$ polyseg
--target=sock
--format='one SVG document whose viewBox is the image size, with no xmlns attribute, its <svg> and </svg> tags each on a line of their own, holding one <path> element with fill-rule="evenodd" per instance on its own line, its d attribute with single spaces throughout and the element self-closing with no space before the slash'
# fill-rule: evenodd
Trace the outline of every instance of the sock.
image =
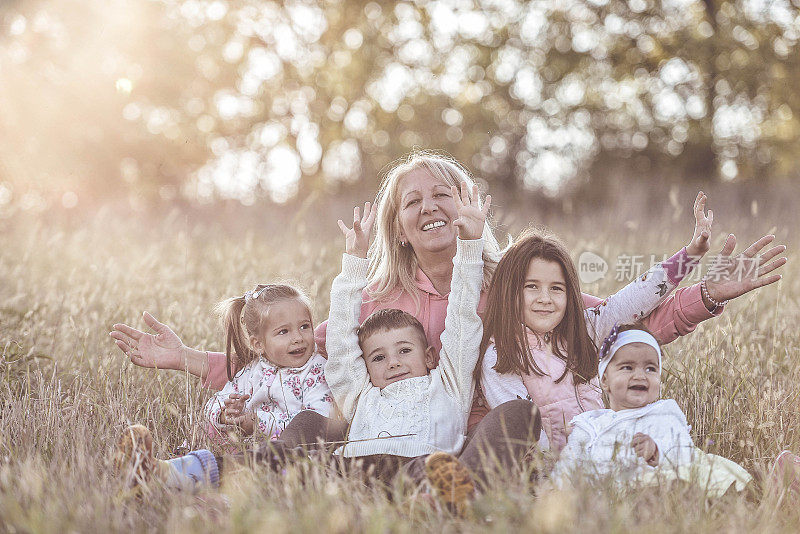
<svg viewBox="0 0 800 534">
<path fill-rule="evenodd" d="M 168 478 L 165 482 L 167 486 L 190 491 L 196 489 L 203 484 L 213 487 L 219 487 L 219 471 L 214 455 L 209 451 L 204 449 L 191 452 L 184 456 L 164 462 L 169 466 Z"/>
<path fill-rule="evenodd" d="M 218 469 L 218 475 L 220 479 L 220 481 L 223 475 L 223 457 L 221 456 L 214 456 Z"/>
</svg>

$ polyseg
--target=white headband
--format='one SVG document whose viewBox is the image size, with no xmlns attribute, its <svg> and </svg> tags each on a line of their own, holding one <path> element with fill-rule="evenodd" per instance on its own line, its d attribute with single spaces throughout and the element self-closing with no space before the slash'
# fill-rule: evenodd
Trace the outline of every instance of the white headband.
<svg viewBox="0 0 800 534">
<path fill-rule="evenodd" d="M 660 346 L 654 337 L 648 333 L 642 330 L 627 330 L 618 334 L 609 351 L 607 356 L 600 360 L 598 370 L 598 380 L 602 378 L 607 367 L 613 358 L 615 352 L 624 346 L 633 343 L 644 343 L 654 348 L 658 354 L 659 374 L 661 370 L 662 356 Z"/>
</svg>

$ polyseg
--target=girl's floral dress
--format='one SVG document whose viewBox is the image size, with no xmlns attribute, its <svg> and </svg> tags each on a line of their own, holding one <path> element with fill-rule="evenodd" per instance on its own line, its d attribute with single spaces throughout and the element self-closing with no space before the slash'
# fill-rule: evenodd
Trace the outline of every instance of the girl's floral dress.
<svg viewBox="0 0 800 534">
<path fill-rule="evenodd" d="M 246 408 L 255 412 L 258 418 L 258 431 L 272 439 L 276 439 L 296 414 L 303 410 L 312 410 L 324 416 L 329 416 L 333 401 L 324 373 L 325 358 L 315 353 L 301 368 L 280 368 L 262 357 L 244 367 L 224 388 L 213 395 L 205 406 L 204 411 L 210 424 L 209 433 L 216 438 L 236 426 L 223 424 L 218 421 L 226 400 L 232 394 L 249 394 L 250 398 L 246 401 Z"/>
</svg>

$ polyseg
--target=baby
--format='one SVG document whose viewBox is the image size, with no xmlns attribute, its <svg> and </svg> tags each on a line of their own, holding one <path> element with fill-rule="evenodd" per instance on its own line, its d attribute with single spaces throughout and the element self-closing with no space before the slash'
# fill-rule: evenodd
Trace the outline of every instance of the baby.
<svg viewBox="0 0 800 534">
<path fill-rule="evenodd" d="M 673 399 L 660 399 L 662 359 L 661 348 L 653 336 L 642 325 L 622 325 L 613 329 L 601 348 L 598 372 L 601 386 L 607 395 L 610 408 L 588 411 L 575 416 L 571 422 L 572 431 L 557 463 L 552 478 L 557 487 L 563 487 L 576 475 L 599 479 L 611 477 L 618 486 L 625 486 L 634 481 L 644 485 L 656 485 L 664 481 L 677 479 L 700 485 L 708 496 L 720 496 L 733 486 L 740 492 L 752 478 L 741 466 L 722 457 L 706 453 L 694 447 L 686 417 Z"/>
<path fill-rule="evenodd" d="M 572 430 L 567 443 L 561 454 L 553 475 L 554 482 L 560 487 L 572 475 L 578 473 L 600 477 L 611 475 L 619 482 L 629 481 L 658 466 L 676 469 L 692 463 L 694 447 L 685 415 L 673 399 L 659 400 L 661 387 L 661 349 L 654 337 L 641 326 L 626 325 L 614 329 L 603 344 L 599 366 L 600 385 L 608 396 L 610 408 L 588 411 L 573 418 L 571 422 Z"/>
</svg>

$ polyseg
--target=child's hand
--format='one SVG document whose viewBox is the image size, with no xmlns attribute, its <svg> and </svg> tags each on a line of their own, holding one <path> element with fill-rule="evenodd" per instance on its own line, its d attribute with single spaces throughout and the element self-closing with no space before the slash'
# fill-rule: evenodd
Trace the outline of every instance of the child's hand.
<svg viewBox="0 0 800 534">
<path fill-rule="evenodd" d="M 376 206 L 367 201 L 364 206 L 364 215 L 360 218 L 360 211 L 358 207 L 354 207 L 353 228 L 348 228 L 342 220 L 338 220 L 338 224 L 345 237 L 346 243 L 346 253 L 357 257 L 366 258 L 369 246 L 370 235 L 375 219 L 377 211 Z"/>
<path fill-rule="evenodd" d="M 219 422 L 223 424 L 237 424 L 237 418 L 241 417 L 245 412 L 246 402 L 250 395 L 246 394 L 239 394 L 233 393 L 224 401 L 224 405 L 219 417 Z"/>
<path fill-rule="evenodd" d="M 654 467 L 658 465 L 659 459 L 659 453 L 657 445 L 651 437 L 642 433 L 636 433 L 633 437 L 631 444 L 637 456 L 643 458 L 647 464 Z"/>
<path fill-rule="evenodd" d="M 235 418 L 234 422 L 240 429 L 243 434 L 248 435 L 252 435 L 254 431 L 257 417 L 255 412 L 249 411 L 246 411 L 236 418 Z"/>
<path fill-rule="evenodd" d="M 484 205 L 480 208 L 479 201 L 478 185 L 473 185 L 471 195 L 468 189 L 466 182 L 462 182 L 460 192 L 455 186 L 451 186 L 451 192 L 456 203 L 459 217 L 451 224 L 458 228 L 459 236 L 462 240 L 473 240 L 481 238 L 487 214 L 491 204 L 491 196 L 487 195 Z"/>
<path fill-rule="evenodd" d="M 701 258 L 709 249 L 709 242 L 713 220 L 713 210 L 708 210 L 707 216 L 705 213 L 705 208 L 707 197 L 702 191 L 699 191 L 694 204 L 694 213 L 696 221 L 694 232 L 690 242 L 686 247 L 688 255 L 695 258 Z"/>
</svg>

